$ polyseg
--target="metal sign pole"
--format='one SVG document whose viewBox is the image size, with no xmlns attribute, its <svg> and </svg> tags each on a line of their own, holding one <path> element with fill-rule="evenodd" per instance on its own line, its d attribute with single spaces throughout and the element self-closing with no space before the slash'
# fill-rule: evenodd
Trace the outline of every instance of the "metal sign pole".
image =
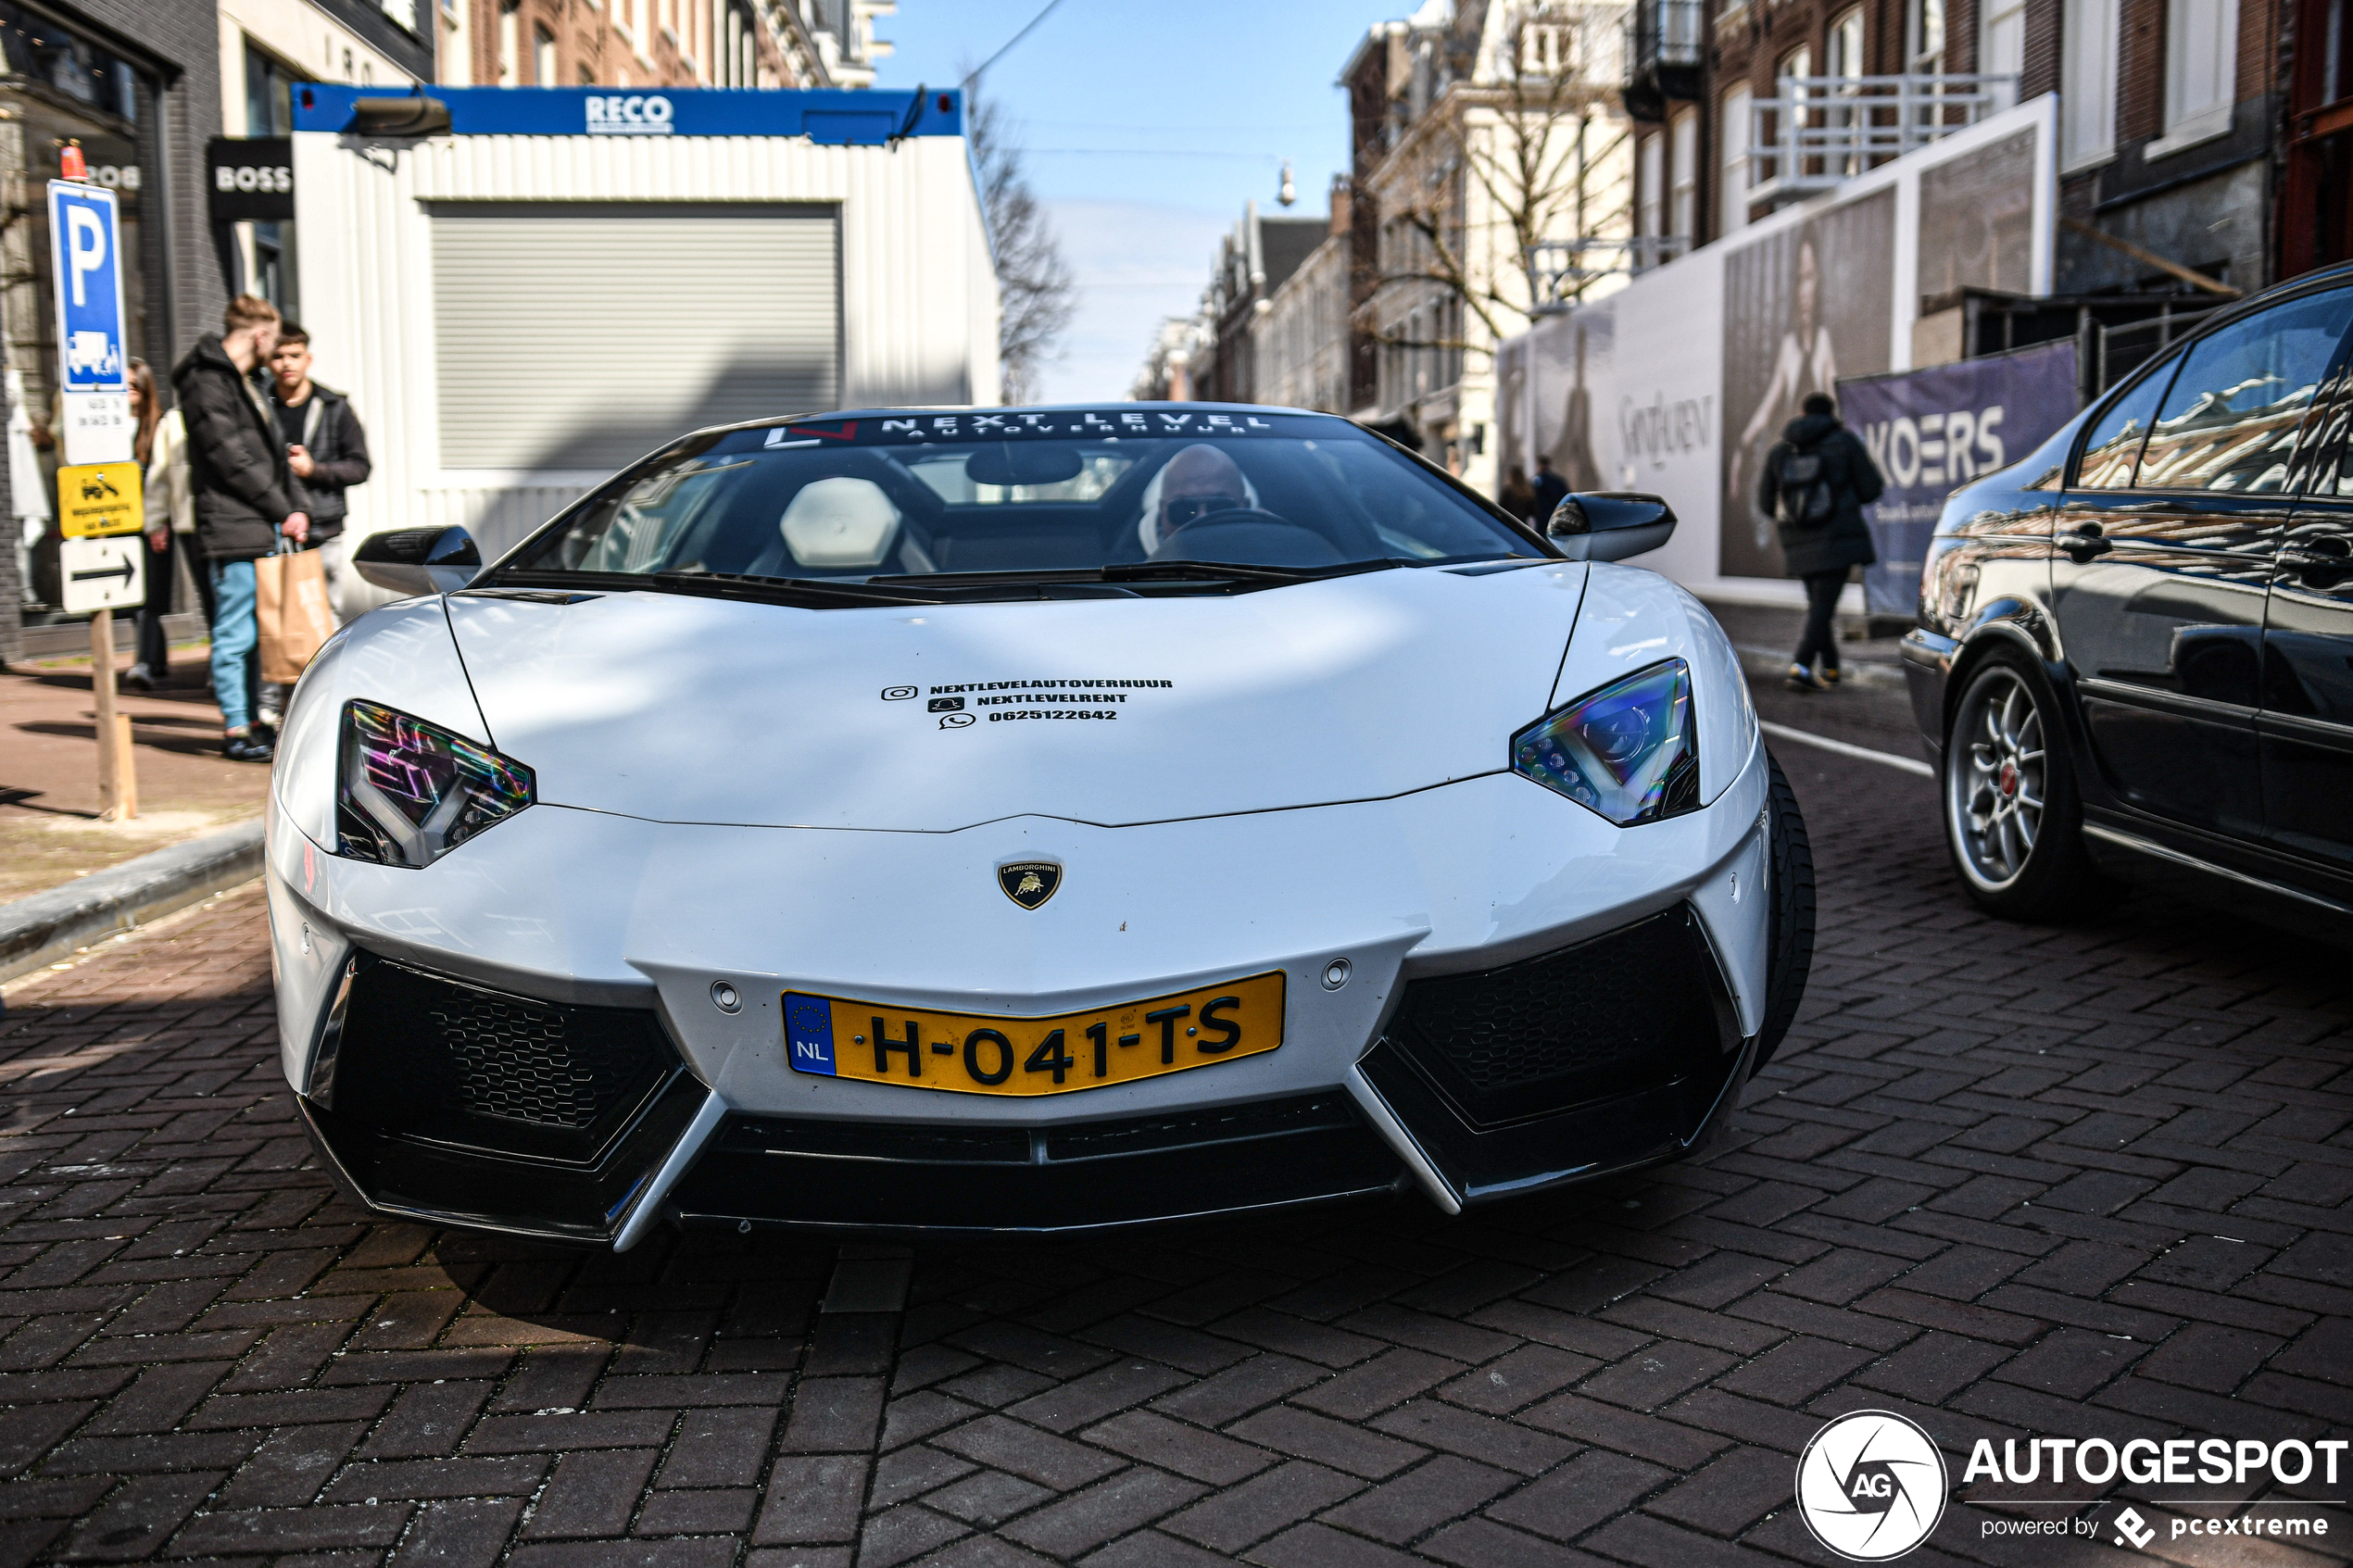
<svg viewBox="0 0 2353 1568">
<path fill-rule="evenodd" d="M 92 615 L 91 633 L 97 741 L 99 748 L 99 787 L 102 821 L 130 820 L 137 815 L 135 762 L 129 742 L 129 719 L 118 712 L 112 609 L 102 607 Z"/>
<path fill-rule="evenodd" d="M 101 820 L 122 821 L 137 815 L 137 793 L 129 722 L 118 710 L 112 608 L 137 604 L 144 596 L 144 559 L 110 545 L 109 536 L 137 533 L 143 522 L 138 470 L 132 446 L 118 207 L 113 192 L 89 185 L 82 150 L 76 143 L 64 149 L 62 178 L 48 184 L 63 423 L 64 464 L 58 471 L 58 511 L 65 542 L 59 554 L 68 610 L 90 608 Z"/>
</svg>

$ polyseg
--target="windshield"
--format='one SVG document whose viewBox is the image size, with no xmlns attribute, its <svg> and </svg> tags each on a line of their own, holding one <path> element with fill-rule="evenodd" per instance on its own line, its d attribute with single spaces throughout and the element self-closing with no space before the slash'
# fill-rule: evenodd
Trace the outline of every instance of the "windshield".
<svg viewBox="0 0 2353 1568">
<path fill-rule="evenodd" d="M 1343 420 L 1308 416 L 1129 408 L 1088 411 L 968 413 L 801 422 L 692 438 L 617 479 L 522 549 L 500 574 L 697 574 L 850 583 L 990 573 L 1185 574 L 1178 562 L 1222 563 L 1315 574 L 1372 563 L 1416 564 L 1541 555 L 1540 546 L 1414 461 Z"/>
</svg>

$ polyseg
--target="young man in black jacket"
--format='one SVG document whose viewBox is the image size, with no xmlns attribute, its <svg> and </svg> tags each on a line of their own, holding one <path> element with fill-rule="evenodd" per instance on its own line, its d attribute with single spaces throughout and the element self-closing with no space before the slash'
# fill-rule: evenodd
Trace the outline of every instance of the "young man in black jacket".
<svg viewBox="0 0 2353 1568">
<path fill-rule="evenodd" d="M 371 470 L 363 430 L 346 395 L 311 380 L 312 358 L 309 335 L 296 323 L 285 320 L 268 363 L 273 383 L 269 400 L 278 433 L 287 450 L 289 466 L 309 498 L 309 532 L 302 548 L 319 550 L 332 608 L 339 623 L 344 615 L 348 541 L 344 537 L 348 487 L 366 482 Z M 266 684 L 261 689 L 258 722 L 275 729 L 290 687 Z"/>
<path fill-rule="evenodd" d="M 1834 399 L 1818 392 L 1803 400 L 1801 416 L 1788 424 L 1762 467 L 1757 501 L 1761 511 L 1776 522 L 1787 574 L 1803 580 L 1807 596 L 1807 620 L 1786 682 L 1792 688 L 1819 691 L 1835 684 L 1841 676 L 1832 621 L 1837 603 L 1853 566 L 1872 564 L 1877 558 L 1862 508 L 1881 495 L 1884 482 L 1863 443 L 1838 420 Z M 1818 658 L 1822 667 L 1818 677 L 1813 667 Z"/>
<path fill-rule="evenodd" d="M 299 545 L 309 533 L 308 498 L 294 471 L 268 406 L 247 377 L 273 350 L 281 324 L 278 310 L 267 301 L 248 294 L 229 302 L 221 332 L 202 335 L 174 370 L 172 378 L 185 430 L 195 523 L 216 591 L 211 660 L 215 695 L 224 721 L 224 755 L 235 760 L 268 760 L 272 741 L 252 728 L 258 671 L 255 558 L 275 552 L 281 536 Z"/>
</svg>

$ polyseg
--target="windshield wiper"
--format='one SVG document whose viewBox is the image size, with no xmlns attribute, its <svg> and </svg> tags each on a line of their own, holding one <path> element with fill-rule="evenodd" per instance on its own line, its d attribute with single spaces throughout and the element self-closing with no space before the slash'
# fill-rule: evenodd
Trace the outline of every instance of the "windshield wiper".
<svg viewBox="0 0 2353 1568">
<path fill-rule="evenodd" d="M 961 597 L 964 593 L 1008 587 L 1131 583 L 1277 584 L 1303 583 L 1414 564 L 1395 558 L 1379 558 L 1321 567 L 1290 567 L 1199 560 L 1170 560 L 1114 563 L 1097 567 L 872 576 L 866 583 L 891 587 L 923 585 L 945 596 Z"/>
<path fill-rule="evenodd" d="M 936 605 L 947 602 L 943 596 L 898 586 L 872 587 L 863 581 L 790 579 L 733 573 L 673 571 L 635 572 L 520 568 L 499 571 L 495 581 L 477 582 L 476 588 L 501 587 L 589 589 L 610 592 L 652 591 L 818 608 L 904 605 Z"/>
<path fill-rule="evenodd" d="M 937 592 L 910 591 L 893 580 L 820 580 L 780 578 L 737 573 L 664 571 L 648 574 L 643 579 L 669 591 L 717 597 L 820 608 L 882 605 L 936 605 L 947 602 L 947 597 Z"/>
</svg>

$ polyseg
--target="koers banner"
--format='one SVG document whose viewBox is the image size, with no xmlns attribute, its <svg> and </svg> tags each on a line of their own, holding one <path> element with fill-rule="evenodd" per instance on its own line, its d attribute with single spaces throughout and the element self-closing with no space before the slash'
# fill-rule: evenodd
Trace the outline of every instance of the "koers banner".
<svg viewBox="0 0 2353 1568">
<path fill-rule="evenodd" d="M 2079 407 L 2075 344 L 2066 341 L 1915 370 L 1843 379 L 1837 383 L 1841 419 L 1863 439 L 1886 483 L 1881 500 L 1866 509 L 1879 561 L 1865 571 L 1865 589 L 1870 611 L 1909 617 L 1915 610 L 1925 551 L 1947 496 L 1959 486 L 2022 458 L 2073 417 Z"/>
</svg>

